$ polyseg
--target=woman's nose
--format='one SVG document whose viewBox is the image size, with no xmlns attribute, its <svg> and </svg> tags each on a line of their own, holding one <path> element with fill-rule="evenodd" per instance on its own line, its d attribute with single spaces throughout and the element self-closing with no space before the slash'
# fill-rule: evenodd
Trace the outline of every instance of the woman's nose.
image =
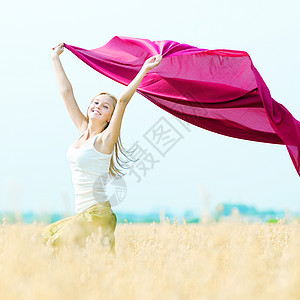
<svg viewBox="0 0 300 300">
<path fill-rule="evenodd" d="M 97 108 L 102 115 L 102 108 L 103 110 L 102 105 L 98 105 L 100 106 L 97 106 Z"/>
</svg>

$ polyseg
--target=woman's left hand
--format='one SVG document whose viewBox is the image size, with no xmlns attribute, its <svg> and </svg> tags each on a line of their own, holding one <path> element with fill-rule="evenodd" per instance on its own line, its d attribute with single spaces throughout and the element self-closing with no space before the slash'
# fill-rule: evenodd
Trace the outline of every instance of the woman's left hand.
<svg viewBox="0 0 300 300">
<path fill-rule="evenodd" d="M 153 56 L 149 58 L 144 62 L 143 67 L 145 69 L 148 71 L 159 65 L 161 61 L 162 57 L 162 55 L 160 54 Z"/>
</svg>

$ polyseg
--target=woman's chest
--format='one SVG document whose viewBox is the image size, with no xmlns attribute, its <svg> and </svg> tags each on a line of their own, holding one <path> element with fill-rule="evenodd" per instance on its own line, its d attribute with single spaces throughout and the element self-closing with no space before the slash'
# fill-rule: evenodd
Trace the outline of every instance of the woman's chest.
<svg viewBox="0 0 300 300">
<path fill-rule="evenodd" d="M 75 142 L 72 146 L 77 149 L 81 149 L 83 147 L 89 146 L 93 148 L 98 152 L 105 154 L 111 154 L 113 150 L 113 148 L 111 148 L 111 146 L 103 142 L 102 135 L 98 135 L 98 136 L 85 140 L 84 137 L 81 138 Z"/>
<path fill-rule="evenodd" d="M 67 151 L 67 159 L 72 167 L 76 170 L 85 170 L 90 173 L 96 173 L 100 171 L 105 171 L 109 168 L 110 164 L 110 155 L 102 153 L 100 153 L 96 150 L 91 147 L 88 147 L 85 145 L 77 149 L 71 145 Z"/>
</svg>

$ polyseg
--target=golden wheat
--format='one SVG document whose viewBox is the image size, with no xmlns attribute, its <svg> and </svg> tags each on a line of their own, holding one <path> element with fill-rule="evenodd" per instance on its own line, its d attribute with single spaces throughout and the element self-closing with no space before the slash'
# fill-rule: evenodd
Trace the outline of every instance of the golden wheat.
<svg viewBox="0 0 300 300">
<path fill-rule="evenodd" d="M 82 249 L 70 244 L 57 253 L 49 246 L 42 246 L 38 233 L 42 226 L 41 224 L 23 225 L 25 224 L 1 225 L 0 236 L 0 299 L 131 299 L 283 299 L 300 299 L 300 228 L 298 223 L 285 224 L 282 220 L 276 224 L 245 223 L 239 222 L 226 222 L 203 224 L 182 224 L 166 222 L 162 224 L 118 224 L 116 230 L 116 255 L 108 253 L 99 247 L 96 233 L 88 238 L 86 248 Z"/>
</svg>

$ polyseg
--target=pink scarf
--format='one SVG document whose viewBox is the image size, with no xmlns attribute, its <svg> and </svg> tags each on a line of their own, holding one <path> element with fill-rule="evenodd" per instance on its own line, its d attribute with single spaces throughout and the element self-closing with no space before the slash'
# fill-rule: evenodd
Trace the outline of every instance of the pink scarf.
<svg viewBox="0 0 300 300">
<path fill-rule="evenodd" d="M 199 127 L 228 136 L 247 140 L 278 144 L 285 144 L 298 174 L 300 177 L 300 123 L 284 106 L 273 99 L 267 86 L 254 66 L 248 52 L 222 49 L 213 50 L 203 49 L 169 40 L 153 41 L 146 39 L 116 36 L 103 46 L 95 49 L 88 50 L 65 44 L 64 46 L 92 68 L 104 75 L 126 86 L 134 79 L 146 59 L 157 54 L 163 54 L 161 64 L 147 73 L 138 87 L 137 92 L 161 108 L 175 116 Z"/>
</svg>

